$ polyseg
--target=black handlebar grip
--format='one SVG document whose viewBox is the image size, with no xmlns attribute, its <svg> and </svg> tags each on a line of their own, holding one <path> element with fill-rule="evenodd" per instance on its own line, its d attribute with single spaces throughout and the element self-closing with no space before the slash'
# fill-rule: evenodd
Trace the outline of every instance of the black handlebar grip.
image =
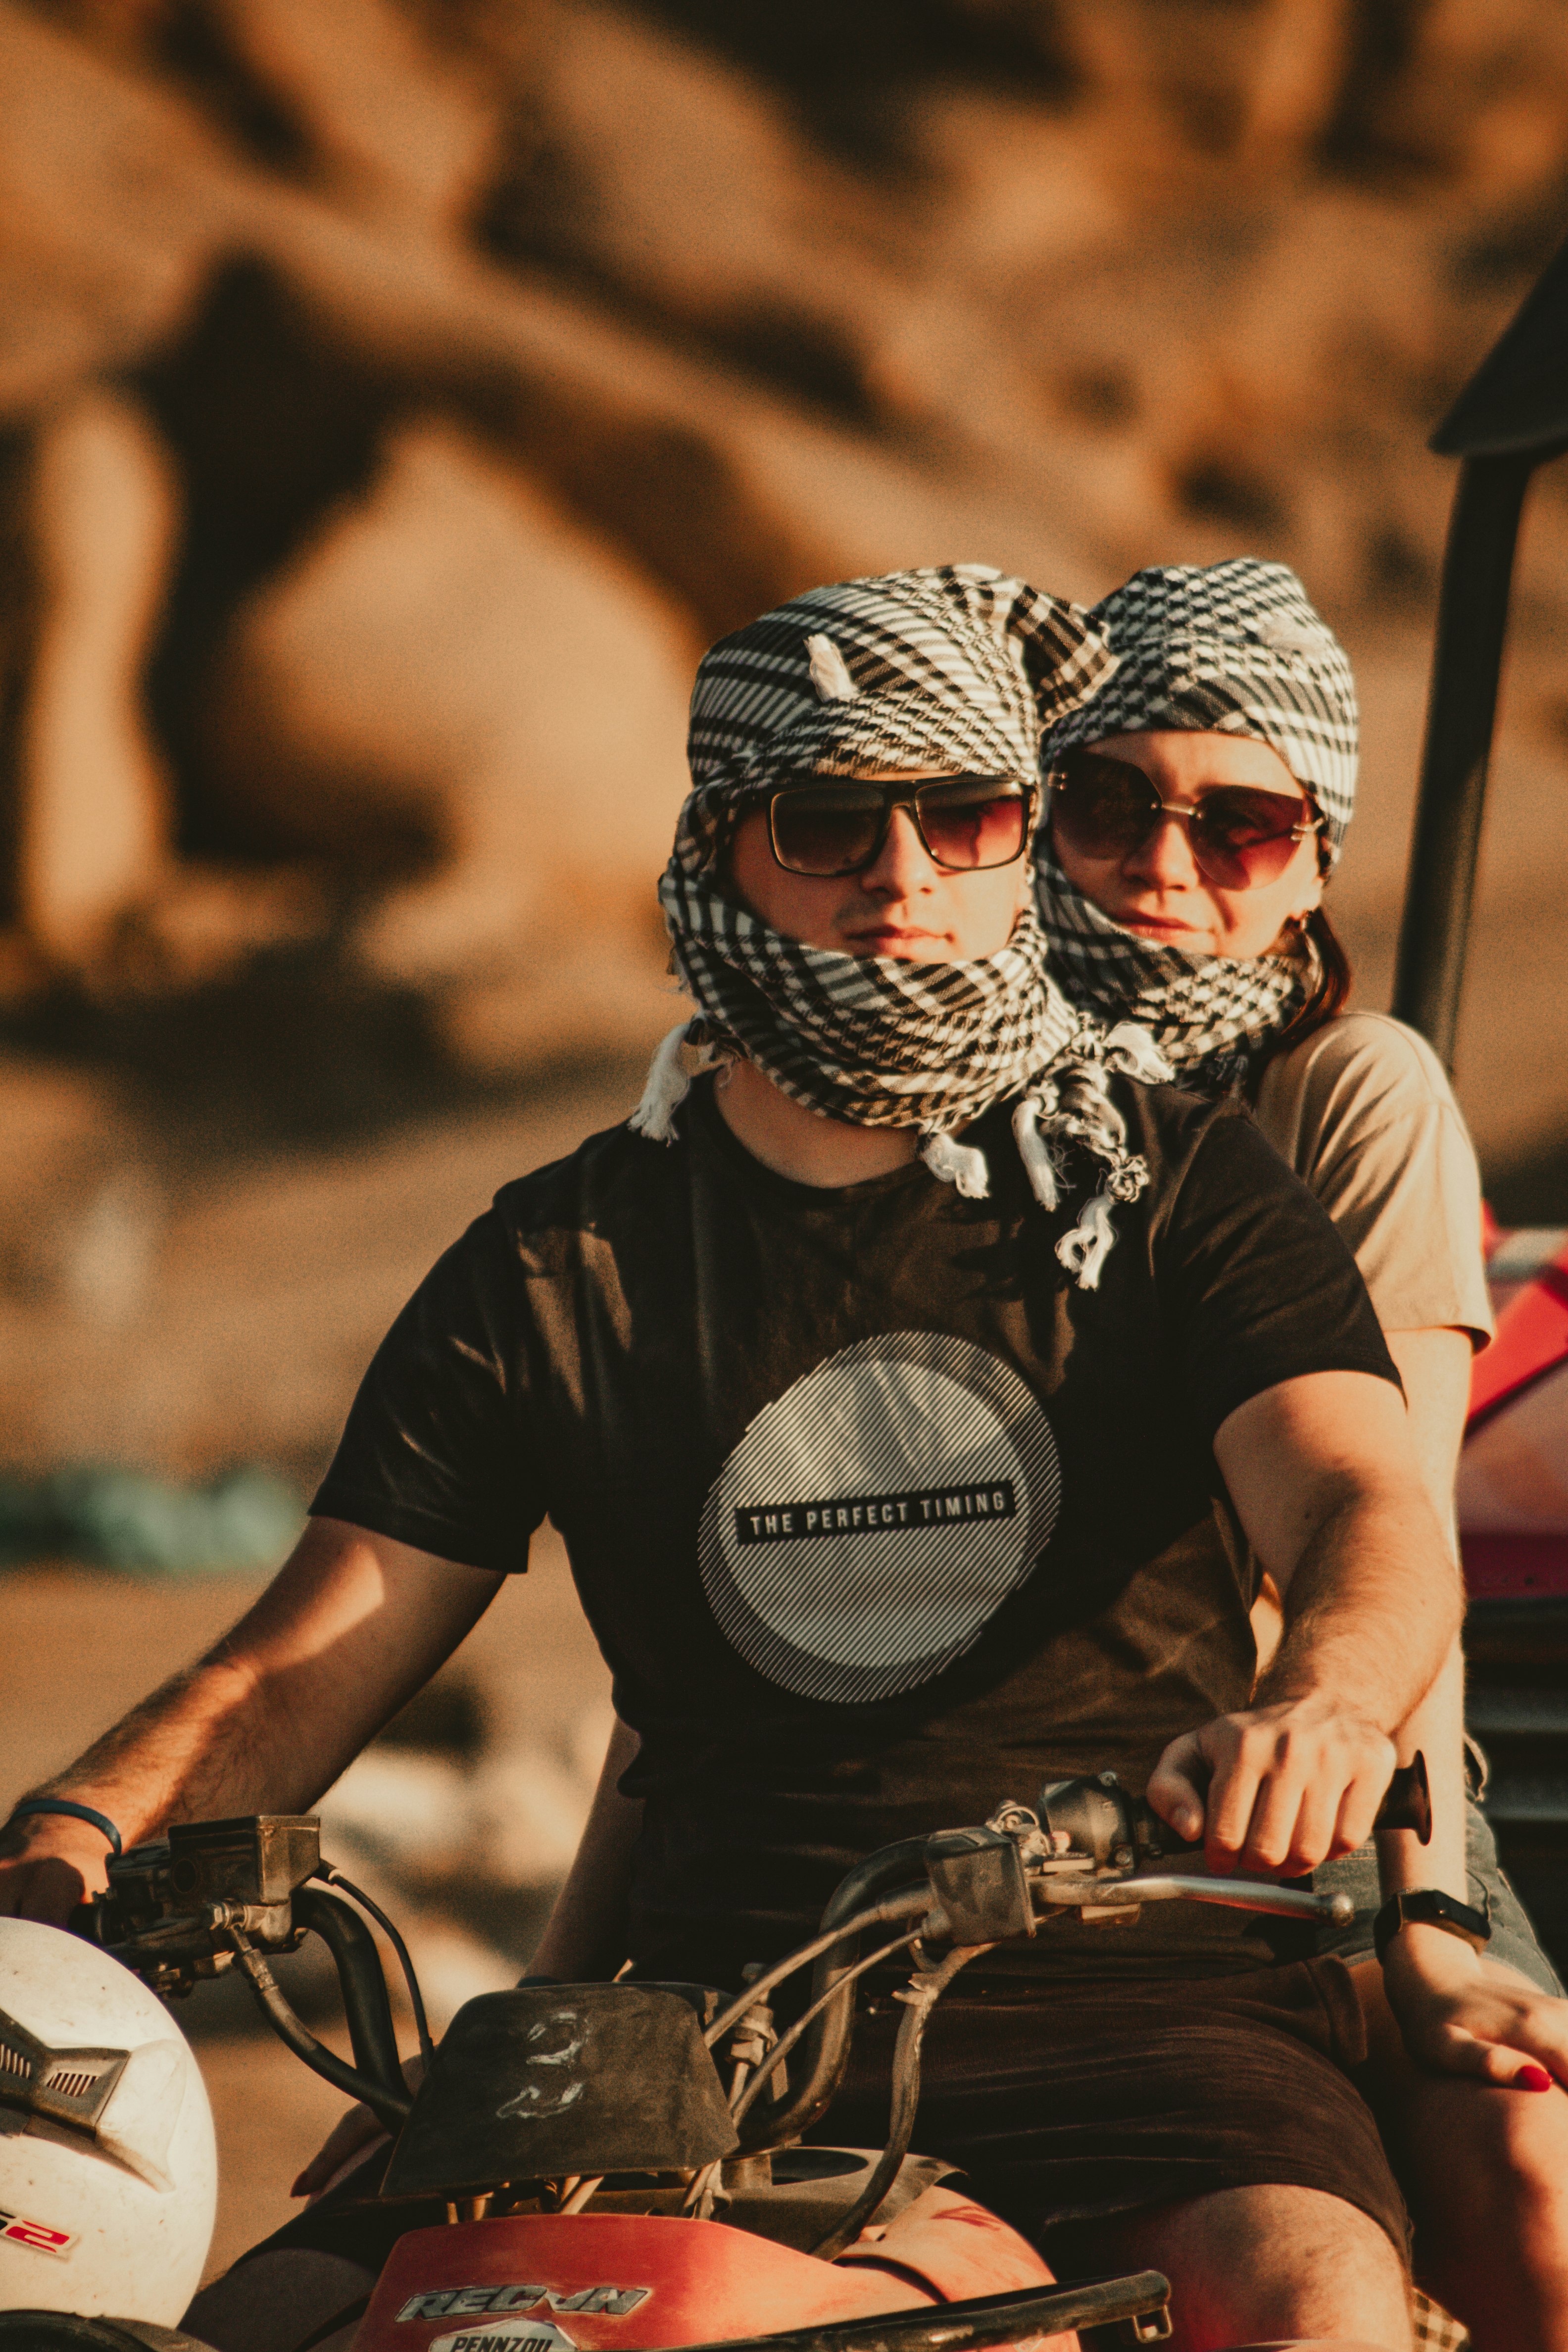
<svg viewBox="0 0 1568 2352">
<path fill-rule="evenodd" d="M 1373 1824 L 1375 1830 L 1414 1831 L 1423 1847 L 1431 1842 L 1432 1814 L 1428 1776 L 1424 1756 L 1419 1750 L 1409 1766 L 1394 1769 Z"/>
</svg>

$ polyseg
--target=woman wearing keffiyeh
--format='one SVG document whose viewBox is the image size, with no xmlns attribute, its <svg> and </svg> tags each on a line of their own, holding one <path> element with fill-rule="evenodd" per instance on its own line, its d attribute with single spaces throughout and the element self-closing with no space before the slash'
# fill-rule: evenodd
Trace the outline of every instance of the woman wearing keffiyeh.
<svg viewBox="0 0 1568 2352">
<path fill-rule="evenodd" d="M 1353 808 L 1359 723 L 1352 675 L 1344 654 L 1286 566 L 1243 558 L 1209 567 L 1151 567 L 1096 606 L 1092 619 L 1120 656 L 1110 683 L 1086 704 L 1045 726 L 1041 764 L 1059 797 L 1038 842 L 1038 901 L 1057 976 L 1074 1002 L 1103 1017 L 1146 1020 L 1183 1083 L 1213 1093 L 1247 1081 L 1287 1037 L 1300 1038 L 1339 1009 L 1348 991 L 1348 966 L 1321 903 L 1322 882 L 1338 858 Z M 1276 793 L 1300 811 L 1286 856 L 1250 858 L 1216 881 L 1203 819 L 1186 855 L 1177 845 L 1182 825 L 1138 821 L 1136 801 L 1169 782 L 1146 762 L 1163 756 L 1196 761 L 1205 784 L 1237 793 Z M 1104 856 L 1089 828 L 1119 820 L 1121 831 Z"/>
<path fill-rule="evenodd" d="M 1159 566 L 1142 571 L 1087 615 L 1118 659 L 1100 691 L 1046 727 L 1041 748 L 1048 809 L 1037 842 L 1037 904 L 1058 982 L 1086 1014 L 1146 1026 L 1183 1086 L 1205 1094 L 1245 1093 L 1265 1134 L 1333 1218 L 1356 1257 L 1403 1381 L 1433 1496 L 1449 1523 L 1472 1352 L 1492 1328 L 1480 1255 L 1480 1202 L 1476 1161 L 1445 1074 L 1421 1038 L 1388 1015 L 1344 1011 L 1351 970 L 1321 901 L 1354 810 L 1358 718 L 1352 668 L 1295 575 L 1281 564 L 1240 558 L 1208 567 Z M 1433 1765 L 1438 1826 L 1429 1851 L 1406 1856 L 1409 1886 L 1437 1886 L 1489 1907 L 1495 1932 L 1485 1961 L 1447 1935 L 1407 1931 L 1392 1941 L 1384 1972 L 1371 1957 L 1379 1879 L 1371 1847 L 1320 1874 L 1358 1902 L 1356 1924 L 1329 1945 L 1353 1965 L 1368 2011 L 1385 2021 L 1384 1975 L 1411 2052 L 1424 2069 L 1488 2070 L 1489 2078 L 1542 2087 L 1568 2080 L 1568 2021 L 1556 1976 L 1499 1866 L 1490 1828 L 1466 1791 L 1461 1744 L 1463 1664 L 1457 1643 L 1447 1670 L 1405 1736 Z M 1406 2071 L 1394 2090 L 1408 2154 L 1407 2192 L 1426 2230 L 1434 2291 L 1476 2323 L 1478 2342 L 1541 2343 L 1521 2302 L 1563 2274 L 1562 2231 L 1531 2235 L 1564 2150 L 1552 2102 L 1489 2141 L 1476 2136 L 1500 2111 L 1447 2075 Z M 1493 2192 L 1479 2198 L 1475 2158 L 1490 2157 Z M 1265 1652 L 1275 1629 L 1263 1604 L 1254 1619 Z M 1471 2163 L 1456 2169 L 1448 2152 L 1463 2137 Z"/>
</svg>

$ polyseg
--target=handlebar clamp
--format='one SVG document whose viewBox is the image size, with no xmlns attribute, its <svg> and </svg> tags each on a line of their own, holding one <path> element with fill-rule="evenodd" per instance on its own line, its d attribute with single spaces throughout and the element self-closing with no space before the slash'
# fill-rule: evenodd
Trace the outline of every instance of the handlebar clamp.
<svg viewBox="0 0 1568 2352">
<path fill-rule="evenodd" d="M 295 1921 L 293 1897 L 320 1866 L 320 1827 L 316 1817 L 263 1815 L 172 1825 L 166 1838 L 137 1846 L 108 1862 L 108 1889 L 78 1912 L 73 1926 L 166 1996 L 189 1993 L 198 1977 L 213 1977 L 233 1965 L 234 1947 L 226 1929 L 237 1926 L 258 1948 L 285 1952 L 296 1948 L 305 1930 Z"/>
<path fill-rule="evenodd" d="M 990 1825 L 936 1832 L 926 1842 L 923 1860 L 936 1906 L 928 1924 L 930 1931 L 946 1936 L 956 1946 L 980 1945 L 1036 1934 L 1035 1914 L 1020 1837 Z"/>
</svg>

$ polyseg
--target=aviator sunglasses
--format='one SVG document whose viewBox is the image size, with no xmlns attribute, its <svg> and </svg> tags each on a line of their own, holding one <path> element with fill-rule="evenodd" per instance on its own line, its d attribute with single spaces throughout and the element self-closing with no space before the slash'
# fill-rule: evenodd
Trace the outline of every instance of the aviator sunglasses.
<svg viewBox="0 0 1568 2352">
<path fill-rule="evenodd" d="M 1283 874 L 1301 840 L 1320 830 L 1322 822 L 1305 793 L 1291 795 L 1243 785 L 1217 784 L 1200 789 L 1192 805 L 1164 802 L 1145 772 L 1131 763 L 1087 750 L 1067 754 L 1055 776 L 1051 804 L 1052 828 L 1057 842 L 1077 856 L 1097 860 L 1119 860 L 1143 848 L 1165 816 L 1184 823 L 1194 863 L 1206 880 L 1219 888 L 1239 891 L 1267 885 Z"/>
<path fill-rule="evenodd" d="M 867 870 L 881 853 L 896 808 L 907 808 L 922 845 L 935 866 L 954 873 L 1005 866 L 1022 856 L 1035 806 L 1033 787 L 1009 777 L 965 775 L 896 782 L 817 778 L 776 789 L 767 803 L 773 858 L 785 870 L 819 878 L 842 877 Z"/>
</svg>

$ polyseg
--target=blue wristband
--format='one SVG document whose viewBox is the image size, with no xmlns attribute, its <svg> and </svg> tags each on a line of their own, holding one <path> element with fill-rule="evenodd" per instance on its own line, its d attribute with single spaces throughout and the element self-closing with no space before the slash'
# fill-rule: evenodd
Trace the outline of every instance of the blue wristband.
<svg viewBox="0 0 1568 2352">
<path fill-rule="evenodd" d="M 100 1811 L 73 1801 L 58 1798 L 40 1797 L 22 1800 L 13 1810 L 11 1818 L 13 1822 L 30 1816 L 58 1815 L 79 1819 L 99 1830 L 107 1839 L 114 1855 L 119 1858 L 123 1850 L 121 1833 L 115 1823 Z"/>
</svg>

